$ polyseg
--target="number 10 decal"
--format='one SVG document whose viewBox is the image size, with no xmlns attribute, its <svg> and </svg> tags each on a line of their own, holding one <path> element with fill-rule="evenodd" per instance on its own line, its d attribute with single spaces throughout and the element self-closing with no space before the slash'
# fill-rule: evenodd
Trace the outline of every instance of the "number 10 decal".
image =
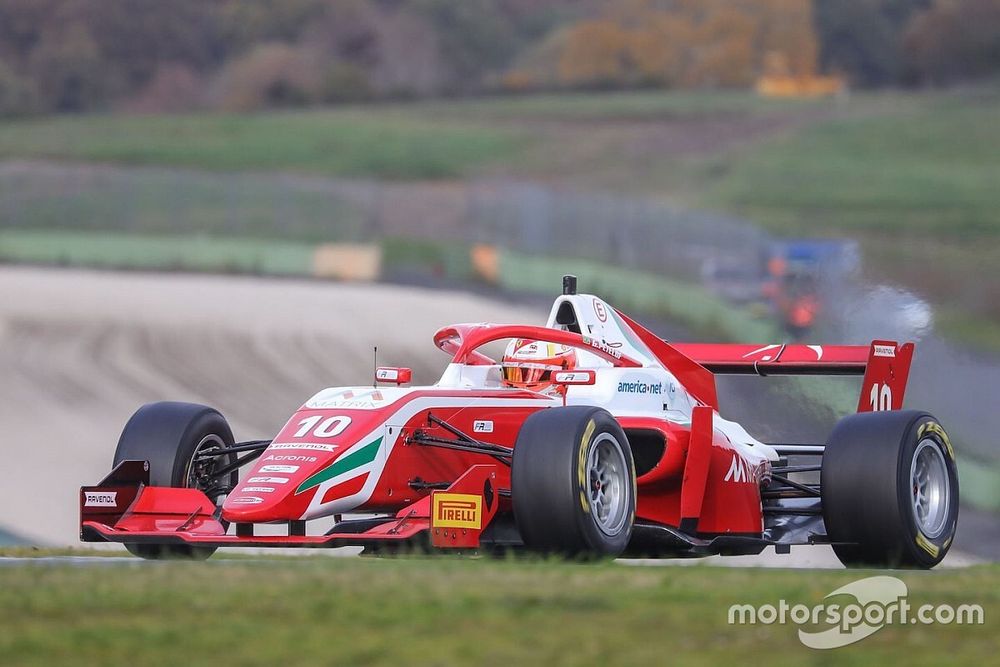
<svg viewBox="0 0 1000 667">
<path fill-rule="evenodd" d="M 873 383 L 870 393 L 870 403 L 872 411 L 887 411 L 892 409 L 892 394 L 891 387 L 887 384 Z"/>
<path fill-rule="evenodd" d="M 334 437 L 342 433 L 350 424 L 352 420 L 350 416 L 335 416 L 327 418 L 320 423 L 323 418 L 321 414 L 303 419 L 299 423 L 300 427 L 293 437 L 296 438 L 301 438 L 311 431 L 313 436 L 319 438 L 327 438 Z"/>
</svg>

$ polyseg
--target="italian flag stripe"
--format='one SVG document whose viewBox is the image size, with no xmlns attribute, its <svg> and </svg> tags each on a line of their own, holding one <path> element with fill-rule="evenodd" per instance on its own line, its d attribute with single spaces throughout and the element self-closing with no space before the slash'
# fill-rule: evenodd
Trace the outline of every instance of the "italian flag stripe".
<svg viewBox="0 0 1000 667">
<path fill-rule="evenodd" d="M 339 458 L 326 468 L 314 474 L 305 480 L 297 489 L 296 493 L 302 493 L 346 472 L 372 462 L 376 456 L 383 438 L 381 437 L 366 445 Z"/>
</svg>

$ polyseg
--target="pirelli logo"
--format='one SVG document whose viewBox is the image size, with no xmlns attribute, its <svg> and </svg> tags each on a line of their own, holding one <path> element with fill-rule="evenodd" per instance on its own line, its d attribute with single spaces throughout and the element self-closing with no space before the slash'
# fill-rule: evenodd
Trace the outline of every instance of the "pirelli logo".
<svg viewBox="0 0 1000 667">
<path fill-rule="evenodd" d="M 451 528 L 480 529 L 482 521 L 482 499 L 481 495 L 437 492 L 432 495 L 432 527 Z"/>
</svg>

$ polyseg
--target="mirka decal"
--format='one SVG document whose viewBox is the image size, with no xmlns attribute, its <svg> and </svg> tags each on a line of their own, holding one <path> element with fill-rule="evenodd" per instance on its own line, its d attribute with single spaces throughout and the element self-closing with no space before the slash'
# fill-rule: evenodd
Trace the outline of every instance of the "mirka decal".
<svg viewBox="0 0 1000 667">
<path fill-rule="evenodd" d="M 117 492 L 85 492 L 85 507 L 117 507 Z"/>
<path fill-rule="evenodd" d="M 734 453 L 730 467 L 723 481 L 734 483 L 757 483 L 757 477 L 753 467 L 744 459 Z"/>
<path fill-rule="evenodd" d="M 432 528 L 447 528 L 480 529 L 482 518 L 482 499 L 481 495 L 437 492 L 432 495 Z"/>
</svg>

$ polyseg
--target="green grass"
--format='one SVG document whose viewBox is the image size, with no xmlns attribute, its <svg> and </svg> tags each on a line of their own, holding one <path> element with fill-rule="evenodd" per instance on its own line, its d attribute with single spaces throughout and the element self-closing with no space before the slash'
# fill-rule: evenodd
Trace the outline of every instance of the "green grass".
<svg viewBox="0 0 1000 667">
<path fill-rule="evenodd" d="M 492 97 L 444 102 L 422 102 L 403 107 L 384 107 L 385 111 L 402 110 L 422 116 L 460 118 L 468 121 L 481 119 L 522 121 L 535 120 L 558 121 L 651 121 L 669 119 L 698 118 L 711 114 L 734 115 L 764 114 L 785 110 L 790 107 L 805 108 L 816 106 L 823 102 L 803 100 L 776 100 L 763 98 L 745 91 L 650 91 L 635 92 L 533 94 L 520 96 Z"/>
<path fill-rule="evenodd" d="M 90 267 L 252 273 L 307 276 L 312 274 L 315 245 L 292 241 L 272 241 L 252 239 L 217 238 L 193 235 L 135 235 L 116 232 L 83 232 L 59 230 L 34 231 L 14 230 L 0 230 L 0 260 L 23 263 Z"/>
<path fill-rule="evenodd" d="M 875 113 L 811 124 L 790 135 L 757 145 L 722 159 L 713 166 L 721 176 L 709 190 L 708 200 L 750 215 L 761 224 L 779 232 L 796 234 L 863 233 L 914 236 L 933 235 L 950 239 L 1000 235 L 1000 121 L 1000 89 L 995 94 L 978 97 L 954 97 L 896 96 L 891 104 Z"/>
<path fill-rule="evenodd" d="M 0 653 L 7 665 L 126 664 L 161 665 L 194 664 L 495 665 L 527 664 L 594 665 L 717 664 L 758 659 L 777 665 L 988 664 L 995 656 L 995 618 L 1000 609 L 1000 569 L 996 566 L 900 575 L 908 584 L 910 604 L 981 604 L 987 625 L 889 626 L 854 646 L 823 652 L 803 648 L 792 625 L 729 626 L 726 613 L 731 604 L 817 604 L 833 589 L 871 573 L 836 571 L 780 571 L 685 567 L 639 568 L 616 564 L 595 565 L 443 559 L 369 560 L 313 557 L 254 562 L 163 563 L 79 568 L 44 565 L 0 568 Z"/>
<path fill-rule="evenodd" d="M 308 242 L 365 240 L 371 189 L 344 184 L 331 185 L 324 180 L 243 173 L 230 174 L 168 169 L 103 170 L 100 166 L 69 171 L 38 164 L 30 169 L 0 171 L 0 226 L 34 231 L 63 230 L 100 232 L 119 231 L 134 234 L 193 234 Z"/>
<path fill-rule="evenodd" d="M 174 116 L 127 116 L 102 115 L 11 121 L 0 124 L 0 158 L 41 158 L 133 164 L 174 165 L 219 170 L 290 170 L 323 174 L 388 178 L 444 178 L 456 176 L 474 166 L 508 157 L 516 151 L 521 140 L 515 132 L 407 117 L 401 113 L 350 109 L 342 111 L 292 112 L 244 115 L 201 114 Z"/>
<path fill-rule="evenodd" d="M 983 319 L 956 309 L 945 309 L 936 311 L 935 329 L 950 339 L 963 344 L 971 348 L 988 351 L 996 355 L 1000 355 L 1000 323 Z"/>
<path fill-rule="evenodd" d="M 556 121 L 650 121 L 701 117 L 706 114 L 764 114 L 785 109 L 789 103 L 763 100 L 747 92 L 639 92 L 635 93 L 540 95 L 339 107 L 324 110 L 246 114 L 201 114 L 150 116 L 87 115 L 0 121 L 0 159 L 19 158 L 88 161 L 124 164 L 173 165 L 218 170 L 289 170 L 339 176 L 366 176 L 391 179 L 440 179 L 467 175 L 487 166 L 499 166 L 516 171 L 527 151 L 542 141 L 547 150 L 560 151 L 562 139 L 550 136 L 546 124 Z M 589 130 L 581 127 L 578 138 L 585 138 Z"/>
</svg>

